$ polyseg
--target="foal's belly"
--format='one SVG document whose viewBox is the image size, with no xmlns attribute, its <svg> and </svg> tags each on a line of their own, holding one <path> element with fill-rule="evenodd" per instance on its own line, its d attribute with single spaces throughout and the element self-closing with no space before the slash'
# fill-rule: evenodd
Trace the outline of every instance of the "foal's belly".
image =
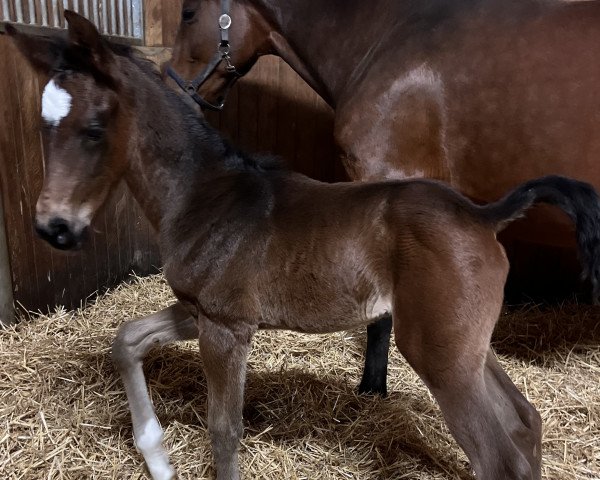
<svg viewBox="0 0 600 480">
<path fill-rule="evenodd" d="M 344 330 L 348 330 L 369 324 L 392 312 L 391 296 L 374 294 L 366 300 L 360 301 L 352 297 L 338 298 L 333 301 L 327 301 L 319 305 L 311 305 L 306 309 L 292 309 L 284 307 L 282 315 L 269 318 L 259 324 L 260 329 L 284 329 L 313 334 L 330 333 Z"/>
</svg>

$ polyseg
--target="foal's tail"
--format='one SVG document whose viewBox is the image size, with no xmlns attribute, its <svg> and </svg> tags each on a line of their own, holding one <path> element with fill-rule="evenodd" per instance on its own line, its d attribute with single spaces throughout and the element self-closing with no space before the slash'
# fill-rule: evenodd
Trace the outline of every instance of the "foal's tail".
<svg viewBox="0 0 600 480">
<path fill-rule="evenodd" d="M 538 203 L 545 203 L 557 206 L 567 213 L 574 223 L 576 228 L 576 234 L 580 258 L 583 265 L 583 278 L 589 278 L 592 284 L 592 299 L 595 304 L 600 303 L 600 198 L 594 188 L 590 184 L 559 176 L 548 176 L 529 181 L 524 183 L 498 201 L 481 207 L 481 212 L 484 218 L 497 227 L 495 231 L 500 231 L 514 220 L 522 216 L 527 209 Z"/>
</svg>

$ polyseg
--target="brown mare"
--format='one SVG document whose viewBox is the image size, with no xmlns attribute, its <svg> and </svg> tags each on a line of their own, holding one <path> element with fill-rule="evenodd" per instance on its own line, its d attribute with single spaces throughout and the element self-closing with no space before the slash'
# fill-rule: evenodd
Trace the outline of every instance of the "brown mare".
<svg viewBox="0 0 600 480">
<path fill-rule="evenodd" d="M 68 10 L 69 40 L 33 38 L 7 26 L 7 31 L 34 67 L 50 75 L 42 100 L 43 134 L 47 146 L 45 178 L 36 209 L 36 227 L 41 236 L 58 249 L 71 249 L 79 247 L 90 222 L 116 183 L 123 177 L 158 233 L 166 277 L 180 303 L 147 317 L 123 324 L 113 344 L 113 357 L 126 388 L 136 442 L 155 480 L 171 479 L 175 475 L 162 444 L 162 430 L 156 418 L 142 370 L 142 360 L 150 348 L 179 340 L 198 338 L 208 389 L 208 423 L 218 479 L 239 479 L 238 448 L 242 432 L 242 408 L 247 358 L 254 333 L 259 329 L 288 329 L 317 334 L 362 326 L 389 312 L 393 312 L 396 345 L 437 399 L 451 432 L 468 456 L 480 480 L 541 479 L 541 419 L 503 371 L 490 348 L 490 338 L 501 309 L 508 262 L 496 233 L 538 201 L 560 206 L 575 221 L 582 261 L 596 288 L 600 277 L 600 199 L 590 185 L 554 175 L 525 183 L 498 202 L 479 207 L 444 184 L 429 180 L 324 184 L 288 170 L 272 158 L 244 154 L 231 146 L 153 73 L 145 62 L 101 39 L 94 25 Z"/>
<path fill-rule="evenodd" d="M 600 40 L 600 0 L 582 3 L 542 0 L 185 0 L 169 73 L 184 86 L 189 79 L 197 101 L 221 104 L 230 85 L 251 69 L 261 54 L 279 55 L 335 109 L 335 139 L 344 152 L 343 162 L 350 177 L 356 180 L 395 179 L 423 177 L 444 180 L 475 201 L 491 202 L 522 181 L 548 174 L 560 174 L 588 181 L 600 189 L 600 136 L 596 135 L 600 117 L 600 62 L 596 51 Z M 390 324 L 389 318 L 369 327 L 365 371 L 359 390 L 385 393 Z M 528 222 L 518 222 L 510 235 L 536 243 L 569 246 L 572 242 L 571 226 L 555 210 L 538 210 Z M 228 10 L 232 22 L 223 40 L 217 19 Z M 219 63 L 224 49 L 229 50 L 229 58 Z"/>
</svg>

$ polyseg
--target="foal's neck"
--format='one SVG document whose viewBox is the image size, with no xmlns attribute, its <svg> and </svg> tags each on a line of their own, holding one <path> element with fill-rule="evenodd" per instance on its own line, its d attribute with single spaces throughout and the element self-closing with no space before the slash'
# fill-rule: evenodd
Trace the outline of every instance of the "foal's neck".
<svg viewBox="0 0 600 480">
<path fill-rule="evenodd" d="M 203 189 L 202 184 L 217 176 L 227 175 L 228 165 L 227 158 L 236 156 L 227 142 L 174 93 L 166 88 L 152 73 L 139 66 L 138 62 L 130 59 L 123 59 L 125 69 L 131 72 L 126 89 L 131 103 L 132 131 L 128 140 L 128 167 L 124 178 L 155 230 L 159 230 L 162 219 L 194 189 Z"/>
</svg>

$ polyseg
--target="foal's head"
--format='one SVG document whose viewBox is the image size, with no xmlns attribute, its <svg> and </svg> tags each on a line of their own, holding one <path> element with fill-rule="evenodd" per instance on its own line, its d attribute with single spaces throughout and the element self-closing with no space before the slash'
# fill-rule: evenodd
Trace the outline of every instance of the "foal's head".
<svg viewBox="0 0 600 480">
<path fill-rule="evenodd" d="M 250 70 L 260 55 L 271 52 L 268 21 L 258 12 L 252 2 L 213 0 L 185 0 L 183 4 L 181 20 L 170 64 L 172 70 L 185 82 L 196 82 L 193 86 L 196 92 L 206 101 L 216 105 L 222 104 L 228 90 L 239 77 Z M 223 44 L 222 27 L 226 28 L 229 47 Z M 223 59 L 222 55 L 228 48 L 230 60 Z M 222 60 L 215 66 L 213 65 L 220 59 Z"/>
<path fill-rule="evenodd" d="M 122 174 L 127 156 L 125 150 L 127 131 L 126 110 L 119 102 L 120 79 L 117 67 L 118 57 L 102 39 L 93 24 L 75 13 L 66 11 L 65 16 L 68 21 L 68 38 L 44 38 L 22 34 L 8 24 L 7 32 L 32 65 L 50 77 L 43 91 L 41 119 L 42 135 L 45 147 L 45 172 L 43 186 L 36 207 L 36 228 L 39 234 L 53 246 L 65 250 L 79 247 L 95 213 L 103 203 L 110 189 Z"/>
</svg>

